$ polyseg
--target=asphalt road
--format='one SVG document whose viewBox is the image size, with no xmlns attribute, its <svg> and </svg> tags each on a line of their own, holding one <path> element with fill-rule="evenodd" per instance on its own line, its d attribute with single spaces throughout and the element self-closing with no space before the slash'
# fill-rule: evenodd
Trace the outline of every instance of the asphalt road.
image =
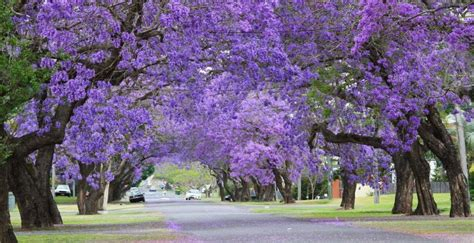
<svg viewBox="0 0 474 243">
<path fill-rule="evenodd" d="M 420 237 L 407 234 L 397 233 L 353 226 L 348 222 L 333 221 L 321 222 L 283 217 L 274 215 L 251 213 L 249 208 L 229 203 L 217 203 L 202 201 L 186 201 L 181 198 L 158 195 L 148 195 L 146 206 L 149 210 L 158 210 L 165 215 L 169 228 L 184 235 L 188 242 L 257 242 L 261 243 L 268 242 L 429 242 L 437 242 Z"/>
</svg>

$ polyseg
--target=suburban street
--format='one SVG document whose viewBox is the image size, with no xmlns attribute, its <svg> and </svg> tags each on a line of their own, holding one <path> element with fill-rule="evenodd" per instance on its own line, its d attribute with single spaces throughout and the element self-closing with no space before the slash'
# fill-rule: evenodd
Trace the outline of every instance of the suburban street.
<svg viewBox="0 0 474 243">
<path fill-rule="evenodd" d="M 209 202 L 205 201 L 187 201 L 181 198 L 171 198 L 155 194 L 148 194 L 146 208 L 150 210 L 158 210 L 164 214 L 169 228 L 184 236 L 191 242 L 299 242 L 423 242 L 434 241 L 411 235 L 351 226 L 350 223 L 337 221 L 315 222 L 265 214 L 250 213 L 250 208 L 233 204 Z"/>
</svg>

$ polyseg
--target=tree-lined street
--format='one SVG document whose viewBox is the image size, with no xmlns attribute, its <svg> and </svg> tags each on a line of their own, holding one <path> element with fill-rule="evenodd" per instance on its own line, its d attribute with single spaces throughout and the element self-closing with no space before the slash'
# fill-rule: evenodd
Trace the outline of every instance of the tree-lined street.
<svg viewBox="0 0 474 243">
<path fill-rule="evenodd" d="M 73 216 L 64 211 L 64 202 L 74 204 L 78 219 L 107 220 L 108 206 L 146 202 L 147 209 L 159 214 L 159 204 L 165 202 L 163 212 L 178 222 L 169 222 L 204 241 L 262 240 L 279 232 L 283 241 L 351 239 L 355 241 L 380 240 L 392 241 L 417 240 L 414 235 L 402 235 L 346 225 L 337 231 L 329 224 L 311 224 L 307 221 L 249 213 L 242 208 L 227 205 L 176 201 L 180 197 L 192 200 L 216 198 L 222 203 L 274 203 L 282 207 L 276 214 L 288 211 L 318 219 L 318 207 L 303 208 L 301 204 L 315 205 L 324 202 L 340 210 L 331 214 L 357 218 L 367 204 L 364 198 L 373 198 L 374 205 L 380 205 L 381 197 L 390 200 L 379 207 L 389 222 L 398 217 L 409 221 L 418 217 L 450 217 L 464 225 L 471 225 L 474 176 L 473 132 L 474 106 L 474 2 L 467 0 L 442 0 L 228 1 L 142 0 L 7 0 L 0 2 L 0 243 L 17 243 L 15 232 L 55 230 L 68 225 Z M 200 208 L 216 214 L 192 214 Z M 158 187 L 150 183 L 154 177 L 163 181 Z M 223 235 L 218 235 L 216 224 L 224 225 Z M 54 196 L 71 195 L 76 194 L 68 201 Z M 135 220 L 131 214 L 124 219 L 125 224 Z M 173 189 L 179 197 L 164 194 Z M 424 225 L 412 225 L 419 230 L 427 230 Z M 157 235 L 152 233 L 144 238 L 150 240 Z M 464 233 L 453 229 L 454 236 Z M 184 215 L 175 209 L 183 207 Z"/>
</svg>

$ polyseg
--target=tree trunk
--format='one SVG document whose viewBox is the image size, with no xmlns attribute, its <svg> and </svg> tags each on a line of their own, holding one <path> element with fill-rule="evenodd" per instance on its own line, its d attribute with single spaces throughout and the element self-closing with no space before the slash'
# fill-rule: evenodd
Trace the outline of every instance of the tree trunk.
<svg viewBox="0 0 474 243">
<path fill-rule="evenodd" d="M 100 201 L 100 196 L 95 192 L 91 193 L 90 193 L 88 197 L 86 197 L 85 204 L 85 215 L 91 215 L 98 214 Z"/>
<path fill-rule="evenodd" d="M 402 155 L 398 154 L 391 157 L 395 167 L 396 179 L 396 187 L 395 200 L 394 205 L 392 209 L 392 214 L 405 214 L 407 215 L 412 214 L 413 190 L 415 183 L 414 175 L 411 169 L 408 161 Z"/>
<path fill-rule="evenodd" d="M 2 162 L 4 163 L 0 165 L 0 222 L 0 242 L 5 243 L 16 243 L 17 240 L 13 231 L 13 228 L 11 224 L 8 203 L 8 167 L 9 166 L 6 162 Z"/>
<path fill-rule="evenodd" d="M 114 174 L 114 180 L 110 183 L 108 201 L 109 202 L 121 200 L 125 195 L 128 190 L 132 187 L 134 177 L 134 173 L 132 171 L 132 167 L 130 163 L 125 163 L 124 161 L 124 163 L 120 165 L 119 169 L 117 174 Z"/>
<path fill-rule="evenodd" d="M 255 193 L 257 202 L 258 201 L 262 201 L 263 199 L 263 186 L 261 185 L 260 184 L 256 178 L 252 177 L 251 178 L 253 185 L 253 186 Z"/>
<path fill-rule="evenodd" d="M 132 187 L 133 179 L 133 173 L 128 173 L 128 174 L 121 176 L 117 178 L 117 176 L 110 184 L 109 191 L 108 202 L 117 201 L 121 200 L 129 189 Z"/>
<path fill-rule="evenodd" d="M 79 183 L 79 190 L 78 194 L 77 203 L 79 214 L 80 215 L 91 215 L 98 214 L 99 208 L 99 203 L 100 199 L 103 194 L 100 191 L 96 191 L 91 188 L 90 187 L 85 180 L 81 180 Z"/>
<path fill-rule="evenodd" d="M 95 169 L 95 165 L 88 165 L 79 163 L 80 172 L 83 178 L 79 180 L 78 189 L 78 195 L 77 202 L 78 210 L 80 215 L 91 215 L 98 214 L 99 208 L 99 202 L 101 197 L 103 196 L 104 188 L 102 181 L 99 184 L 99 188 L 95 189 L 90 186 L 86 180 L 86 179 L 91 173 Z"/>
<path fill-rule="evenodd" d="M 52 195 L 51 189 L 50 178 L 51 169 L 54 152 L 54 146 L 48 146 L 39 150 L 37 155 L 35 164 L 29 163 L 23 159 L 12 159 L 12 167 L 9 174 L 10 174 L 9 184 L 16 198 L 21 217 L 22 227 L 26 229 L 37 228 L 46 228 L 54 226 L 56 224 L 62 224 L 62 218 Z"/>
<path fill-rule="evenodd" d="M 263 198 L 262 200 L 267 202 L 269 201 L 273 201 L 275 197 L 275 189 L 273 185 L 265 185 L 267 186 L 263 186 Z"/>
<path fill-rule="evenodd" d="M 250 201 L 250 189 L 248 183 L 248 182 L 241 178 L 240 182 L 241 182 L 242 187 L 241 192 L 241 200 L 242 202 L 246 202 Z"/>
<path fill-rule="evenodd" d="M 235 195 L 230 189 L 228 185 L 228 176 L 227 172 L 223 171 L 222 175 L 223 185 L 223 186 L 225 190 L 229 195 L 230 196 L 232 201 L 236 201 L 236 199 Z"/>
<path fill-rule="evenodd" d="M 289 177 L 285 174 L 287 173 L 282 173 L 277 169 L 273 169 L 273 173 L 275 176 L 275 182 L 277 187 L 282 195 L 284 203 L 289 204 L 289 203 L 293 203 L 295 202 L 293 198 L 291 189 L 292 185 L 291 180 L 289 180 Z"/>
<path fill-rule="evenodd" d="M 343 186 L 343 191 L 342 200 L 340 206 L 341 207 L 345 210 L 347 210 L 354 209 L 355 203 L 355 202 L 356 182 L 350 182 L 348 176 L 343 173 L 341 175 Z"/>
<path fill-rule="evenodd" d="M 85 206 L 85 202 L 87 195 L 84 185 L 80 185 L 83 183 L 86 183 L 82 180 L 80 180 L 78 184 L 77 197 L 77 203 L 79 215 L 85 215 L 86 210 Z"/>
<path fill-rule="evenodd" d="M 225 191 L 222 180 L 221 180 L 219 176 L 216 176 L 216 182 L 218 186 L 219 190 L 219 195 L 222 202 L 225 201 Z"/>
<path fill-rule="evenodd" d="M 241 202 L 243 199 L 243 187 L 240 187 L 239 182 L 233 179 L 231 179 L 234 185 L 233 197 L 234 201 L 236 201 Z"/>
<path fill-rule="evenodd" d="M 452 171 L 447 173 L 448 175 L 449 184 L 450 188 L 451 204 L 450 217 L 467 217 L 471 216 L 470 203 L 468 192 L 466 179 L 462 173 L 457 173 Z"/>
<path fill-rule="evenodd" d="M 434 106 L 427 107 L 430 111 L 427 121 L 423 121 L 418 130 L 421 137 L 426 145 L 441 161 L 446 171 L 450 187 L 451 203 L 450 217 L 467 217 L 471 216 L 470 201 L 467 180 L 464 175 L 460 159 L 459 159 L 456 147 L 451 137 L 443 123 L 439 113 Z"/>
<path fill-rule="evenodd" d="M 431 188 L 430 177 L 430 167 L 424 156 L 421 146 L 416 140 L 412 147 L 412 151 L 409 152 L 406 157 L 414 174 L 415 179 L 415 183 L 418 201 L 418 204 L 414 214 L 419 215 L 438 215 L 439 213 L 436 202 L 435 202 Z"/>
</svg>

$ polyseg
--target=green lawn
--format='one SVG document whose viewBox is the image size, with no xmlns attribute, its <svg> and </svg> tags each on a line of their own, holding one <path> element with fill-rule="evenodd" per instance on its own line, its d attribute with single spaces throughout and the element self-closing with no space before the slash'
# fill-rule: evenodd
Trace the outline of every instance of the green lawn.
<svg viewBox="0 0 474 243">
<path fill-rule="evenodd" d="M 365 221 L 355 222 L 354 224 L 359 226 L 366 227 L 378 228 L 386 230 L 401 232 L 406 233 L 421 234 L 419 235 L 428 234 L 474 234 L 474 220 L 470 219 L 465 219 L 453 218 L 455 219 L 443 218 L 445 219 L 433 220 L 416 220 L 408 221 L 410 220 L 388 221 Z"/>
<path fill-rule="evenodd" d="M 339 206 L 341 199 L 329 200 L 299 201 L 294 204 L 286 205 L 274 202 L 262 203 L 240 203 L 251 208 L 253 212 L 275 214 L 292 217 L 305 218 L 309 218 L 317 220 L 345 220 L 356 226 L 376 228 L 393 231 L 410 233 L 428 236 L 444 234 L 452 236 L 465 235 L 469 238 L 474 236 L 474 217 L 466 218 L 449 218 L 450 198 L 449 193 L 443 194 L 434 194 L 438 207 L 441 212 L 441 216 L 430 216 L 422 217 L 418 216 L 392 215 L 391 212 L 394 200 L 394 195 L 382 195 L 379 204 L 373 204 L 373 197 L 356 198 L 355 210 L 341 210 Z M 415 199 L 413 203 L 414 209 L 417 204 L 416 195 L 413 195 Z M 472 203 L 470 209 L 474 209 Z"/>
<path fill-rule="evenodd" d="M 114 233 L 97 233 L 93 234 L 87 233 L 82 233 L 74 234 L 76 233 L 53 234 L 41 234 L 23 235 L 17 236 L 18 241 L 21 243 L 23 242 L 28 243 L 32 242 L 37 243 L 58 243 L 69 242 L 73 243 L 80 242 L 138 242 L 142 241 L 155 242 L 172 241 L 177 240 L 177 235 L 170 234 L 167 230 L 159 229 L 151 233 L 128 234 Z"/>
<path fill-rule="evenodd" d="M 16 231 L 19 242 L 114 242 L 147 241 L 169 241 L 177 239 L 178 235 L 167 228 L 162 214 L 155 210 L 149 210 L 142 204 L 109 204 L 107 213 L 96 215 L 77 215 L 77 205 L 65 204 L 60 204 L 59 207 L 64 222 L 64 226 L 59 226 L 49 229 L 38 231 L 24 231 L 20 229 L 20 217 L 17 209 L 11 212 L 11 219 Z"/>
<path fill-rule="evenodd" d="M 60 210 L 64 225 L 87 225 L 106 224 L 110 225 L 119 224 L 137 223 L 158 222 L 163 221 L 163 216 L 158 212 L 144 210 L 143 204 L 109 204 L 107 214 L 91 215 L 78 215 L 77 206 L 75 205 L 58 205 Z M 11 212 L 11 220 L 14 227 L 18 227 L 21 225 L 20 216 L 17 209 Z"/>
<path fill-rule="evenodd" d="M 55 199 L 56 203 L 59 204 L 76 204 L 76 199 L 78 198 L 74 197 L 58 196 L 56 196 Z"/>
<path fill-rule="evenodd" d="M 382 195 L 379 204 L 373 204 L 373 197 L 356 198 L 355 209 L 353 210 L 341 210 L 339 206 L 341 199 L 327 200 L 297 201 L 297 203 L 288 205 L 274 202 L 260 203 L 256 202 L 242 203 L 242 205 L 248 205 L 253 207 L 253 211 L 261 213 L 269 213 L 295 217 L 310 218 L 330 218 L 339 219 L 352 218 L 350 219 L 359 218 L 388 217 L 405 217 L 390 214 L 393 206 L 394 199 L 394 195 Z M 441 212 L 441 215 L 449 215 L 450 201 L 449 194 L 445 193 L 440 194 L 434 194 L 438 207 Z M 414 195 L 414 199 L 413 206 L 416 207 L 417 203 L 416 195 Z"/>
</svg>

